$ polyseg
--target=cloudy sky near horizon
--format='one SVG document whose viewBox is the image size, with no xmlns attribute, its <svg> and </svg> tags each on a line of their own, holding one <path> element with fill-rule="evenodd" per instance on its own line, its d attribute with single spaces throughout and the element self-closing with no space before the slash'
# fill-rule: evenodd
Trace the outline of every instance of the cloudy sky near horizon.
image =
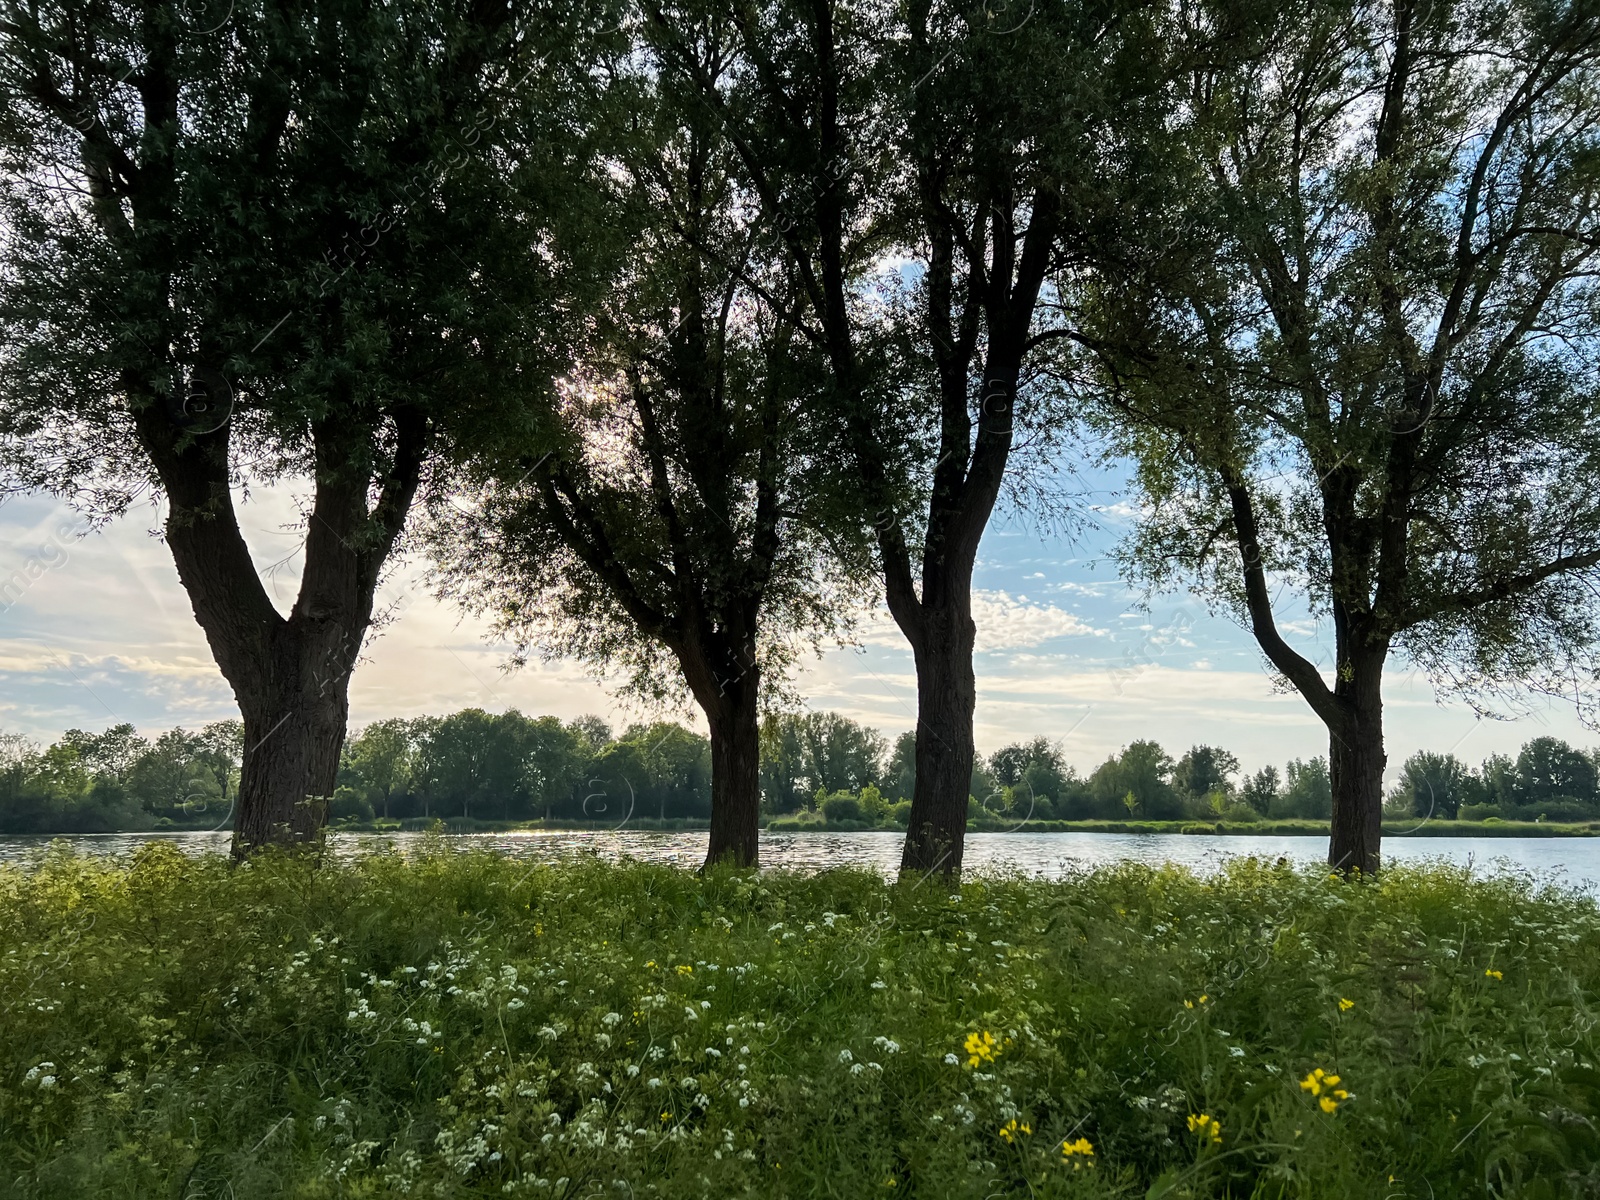
<svg viewBox="0 0 1600 1200">
<path fill-rule="evenodd" d="M 1155 738 L 1175 754 L 1198 741 L 1226 746 L 1250 769 L 1326 752 L 1322 729 L 1297 696 L 1274 693 L 1250 635 L 1190 595 L 1155 597 L 1146 610 L 1106 557 L 1126 525 L 1126 511 L 1113 490 L 1091 495 L 1093 519 L 1077 538 L 1038 531 L 1014 516 L 998 515 L 984 540 L 977 576 L 977 742 L 983 752 L 1038 734 L 1062 740 L 1069 761 L 1086 770 L 1136 738 Z M 18 571 L 35 576 L 21 593 L 0 597 L 0 729 L 49 741 L 69 727 L 96 729 L 127 720 L 147 734 L 237 715 L 230 691 L 213 664 L 163 542 L 155 534 L 162 514 L 146 503 L 102 531 L 80 536 L 84 526 L 64 505 L 45 497 L 23 495 L 0 505 L 0 581 Z M 538 664 L 506 675 L 507 648 L 486 642 L 482 625 L 432 598 L 420 582 L 424 564 L 411 561 L 395 572 L 382 591 L 399 615 L 368 647 L 351 689 L 352 723 L 477 707 L 570 717 L 593 711 L 619 724 L 650 715 L 624 706 L 579 663 Z M 1541 703 L 1515 721 L 1479 721 L 1463 703 L 1440 705 L 1428 684 L 1399 663 L 1386 681 L 1391 773 L 1416 749 L 1452 750 L 1471 763 L 1548 732 L 1584 746 L 1598 740 L 1580 725 L 1570 703 Z M 858 646 L 828 651 L 799 670 L 795 686 L 810 708 L 836 710 L 894 735 L 914 725 L 915 691 L 910 651 L 885 613 L 863 621 Z M 252 553 L 281 611 L 291 606 L 298 583 L 300 532 L 295 498 L 288 489 L 256 489 L 239 510 Z M 1330 640 L 1309 619 L 1285 624 L 1299 648 L 1326 665 Z"/>
</svg>

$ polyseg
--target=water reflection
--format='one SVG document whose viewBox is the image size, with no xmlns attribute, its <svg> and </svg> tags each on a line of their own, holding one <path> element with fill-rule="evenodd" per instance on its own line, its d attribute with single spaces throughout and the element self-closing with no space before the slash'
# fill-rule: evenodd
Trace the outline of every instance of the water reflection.
<svg viewBox="0 0 1600 1200">
<path fill-rule="evenodd" d="M 1253 856 L 1307 863 L 1321 862 L 1327 850 L 1325 837 L 1186 835 L 969 833 L 964 854 L 967 871 L 1004 870 L 1051 878 L 1113 862 L 1174 863 L 1208 874 L 1230 857 Z M 1388 862 L 1439 859 L 1480 868 L 1529 871 L 1544 879 L 1594 890 L 1600 883 L 1600 838 L 1467 838 L 1387 838 L 1383 849 Z M 555 861 L 581 852 L 696 868 L 705 856 L 706 832 L 612 831 L 538 831 L 447 835 L 444 845 L 459 850 L 491 850 L 525 861 Z M 766 868 L 808 871 L 848 865 L 892 874 L 898 867 L 903 835 L 888 831 L 840 833 L 762 833 L 762 862 Z M 151 840 L 169 840 L 188 853 L 227 853 L 230 835 L 224 833 L 159 833 L 74 836 L 60 839 L 81 853 L 124 855 Z M 331 835 L 333 853 L 343 857 L 388 851 L 415 852 L 427 835 L 416 833 Z M 41 852 L 53 839 L 38 837 L 0 837 L 0 862 L 25 861 Z"/>
</svg>

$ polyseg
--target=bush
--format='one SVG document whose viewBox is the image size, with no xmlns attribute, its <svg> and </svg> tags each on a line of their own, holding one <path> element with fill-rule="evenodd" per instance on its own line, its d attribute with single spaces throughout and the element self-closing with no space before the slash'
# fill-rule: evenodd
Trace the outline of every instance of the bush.
<svg viewBox="0 0 1600 1200">
<path fill-rule="evenodd" d="M 862 806 L 858 798 L 847 793 L 837 793 L 824 799 L 820 807 L 829 824 L 847 821 L 860 822 L 863 818 Z"/>
<path fill-rule="evenodd" d="M 900 800 L 889 807 L 889 816 L 893 823 L 902 827 L 908 827 L 910 822 L 912 809 L 912 800 Z"/>
<path fill-rule="evenodd" d="M 1517 807 L 1507 815 L 1517 820 L 1563 822 L 1580 822 L 1593 819 L 1596 813 L 1593 806 L 1572 798 L 1558 797 L 1546 801 Z"/>
<path fill-rule="evenodd" d="M 390 854 L 345 861 L 268 854 L 244 870 L 156 843 L 120 863 L 54 851 L 29 868 L 0 866 L 0 1151 L 8 1198 L 579 1195 L 659 1196 L 1030 1198 L 1476 1196 L 1534 1198 L 1588 1195 L 1600 1149 L 1600 1032 L 1580 1015 L 1600 1006 L 1600 911 L 1589 897 L 1449 868 L 1395 868 L 1362 885 L 1247 859 L 1210 878 L 1128 864 L 1056 881 L 972 879 L 955 894 L 843 869 L 809 876 L 583 861 L 541 864 L 449 850 L 438 840 L 411 857 Z"/>
<path fill-rule="evenodd" d="M 1490 803 L 1466 804 L 1460 806 L 1457 812 L 1457 818 L 1464 821 L 1481 821 L 1501 817 L 1501 808 L 1499 804 Z"/>
<path fill-rule="evenodd" d="M 335 791 L 329 807 L 329 819 L 336 821 L 372 821 L 375 815 L 372 805 L 354 788 L 340 785 Z"/>
</svg>

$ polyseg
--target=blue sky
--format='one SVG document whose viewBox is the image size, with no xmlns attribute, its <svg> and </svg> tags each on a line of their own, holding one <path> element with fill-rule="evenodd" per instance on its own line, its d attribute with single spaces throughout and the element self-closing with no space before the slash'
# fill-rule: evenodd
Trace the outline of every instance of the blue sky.
<svg viewBox="0 0 1600 1200">
<path fill-rule="evenodd" d="M 982 752 L 1036 734 L 1062 739 L 1069 761 L 1087 770 L 1134 738 L 1156 738 L 1175 754 L 1199 741 L 1227 746 L 1250 768 L 1326 752 L 1323 730 L 1296 696 L 1274 693 L 1249 634 L 1190 595 L 1155 597 L 1146 611 L 1106 557 L 1129 519 L 1112 485 L 1092 494 L 1093 520 L 1075 539 L 1040 532 L 1011 514 L 998 514 L 983 543 L 977 575 L 977 741 Z M 81 538 L 83 523 L 50 498 L 30 496 L 0 504 L 0 581 L 12 576 L 12 589 L 0 597 L 0 729 L 49 740 L 68 727 L 96 729 L 126 719 L 147 734 L 236 715 L 230 691 L 215 668 L 157 530 L 163 514 L 146 503 L 102 531 Z M 486 643 L 481 626 L 431 598 L 420 584 L 422 563 L 400 565 L 382 591 L 398 618 L 367 647 L 350 690 L 353 725 L 384 717 L 448 712 L 467 706 L 569 717 L 595 711 L 619 724 L 647 715 L 619 705 L 604 685 L 576 663 L 536 664 L 509 676 L 502 671 L 507 649 Z M 1453 750 L 1472 763 L 1548 732 L 1586 746 L 1595 741 L 1565 703 L 1543 703 L 1516 721 L 1480 721 L 1462 704 L 1439 705 L 1426 682 L 1395 663 L 1386 684 L 1391 777 L 1416 748 Z M 862 624 L 860 644 L 804 663 L 795 683 L 811 708 L 837 710 L 893 735 L 914 725 L 915 690 L 910 653 L 885 614 Z M 290 606 L 298 583 L 299 522 L 293 489 L 256 489 L 240 509 L 247 539 L 280 609 Z M 1287 615 L 1285 623 L 1300 649 L 1327 662 L 1327 644 L 1312 622 Z"/>
</svg>

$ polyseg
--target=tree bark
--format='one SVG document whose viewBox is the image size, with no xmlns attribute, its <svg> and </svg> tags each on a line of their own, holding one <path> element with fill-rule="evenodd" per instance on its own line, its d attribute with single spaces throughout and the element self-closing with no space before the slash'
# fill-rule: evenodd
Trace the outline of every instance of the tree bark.
<svg viewBox="0 0 1600 1200">
<path fill-rule="evenodd" d="M 1380 870 L 1383 781 L 1386 759 L 1384 743 L 1381 685 L 1384 654 L 1368 652 L 1340 680 L 1334 691 L 1344 704 L 1346 717 L 1338 729 L 1330 729 L 1330 779 L 1332 795 L 1331 829 L 1328 859 L 1331 868 L 1346 874 L 1374 875 Z"/>
<path fill-rule="evenodd" d="M 740 867 L 756 867 L 759 863 L 760 763 L 758 680 L 753 670 L 725 686 L 721 703 L 707 709 L 712 761 L 712 805 L 709 842 L 705 867 L 725 862 Z"/>
<path fill-rule="evenodd" d="M 707 670 L 703 661 L 685 668 L 710 730 L 710 843 L 706 847 L 706 867 L 727 861 L 737 867 L 760 867 L 760 819 L 762 815 L 762 724 L 760 720 L 761 669 L 755 663 L 755 643 L 726 655 L 726 665 Z"/>
<path fill-rule="evenodd" d="M 302 641 L 289 634 L 280 638 L 275 674 L 283 686 L 272 698 L 236 691 L 244 718 L 246 744 L 234 831 L 234 855 L 239 858 L 265 845 L 316 844 L 325 826 L 338 768 L 348 715 L 347 674 L 330 687 L 317 683 L 315 662 L 322 656 L 307 650 Z"/>
<path fill-rule="evenodd" d="M 916 773 L 907 835 L 900 868 L 902 877 L 938 875 L 953 884 L 961 872 L 974 754 L 975 677 L 972 662 L 975 635 L 969 588 L 958 588 L 922 605 L 922 634 L 913 645 L 919 692 L 915 758 Z"/>
</svg>

